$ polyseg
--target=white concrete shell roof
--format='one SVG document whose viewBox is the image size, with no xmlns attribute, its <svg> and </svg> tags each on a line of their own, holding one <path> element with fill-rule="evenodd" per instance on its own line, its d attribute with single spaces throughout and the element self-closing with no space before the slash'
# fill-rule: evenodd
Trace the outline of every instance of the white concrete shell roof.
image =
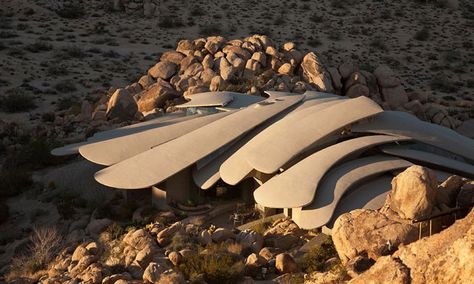
<svg viewBox="0 0 474 284">
<path fill-rule="evenodd" d="M 222 91 L 224 92 L 211 92 L 199 93 L 191 95 L 187 98 L 191 100 L 186 103 L 176 106 L 176 108 L 208 107 L 225 107 L 225 109 L 239 109 L 264 100 L 265 98 L 259 96 L 255 96 L 233 92 Z"/>
<path fill-rule="evenodd" d="M 174 139 L 224 117 L 231 114 L 233 112 L 222 112 L 193 119 L 137 133 L 134 135 L 128 135 L 103 141 L 93 143 L 80 147 L 79 151 L 83 157 L 92 162 L 103 165 L 109 166 L 117 163 L 132 157 L 164 143 Z"/>
<path fill-rule="evenodd" d="M 258 135 L 259 131 L 255 137 L 237 150 L 237 151 L 224 162 L 220 168 L 220 176 L 225 182 L 231 185 L 235 185 L 243 180 L 254 168 L 247 162 L 248 156 L 247 151 L 251 146 L 254 140 Z M 295 123 L 300 119 L 308 115 L 312 112 L 318 111 L 329 106 L 339 103 L 341 98 L 334 97 L 320 98 L 316 96 L 312 96 L 307 100 L 305 101 L 289 114 L 285 117 L 285 121 L 290 120 Z M 283 122 L 278 121 L 271 125 L 272 126 L 278 125 Z M 308 111 L 309 107 L 312 110 Z"/>
<path fill-rule="evenodd" d="M 318 111 L 314 108 L 320 108 L 321 104 L 306 109 L 268 128 L 255 137 L 248 146 L 247 153 L 248 155 L 247 160 L 250 165 L 258 171 L 269 174 L 275 173 L 284 165 L 297 155 L 322 139 L 342 128 L 361 119 L 369 117 L 383 111 L 376 103 L 365 97 L 359 97 L 354 99 L 329 102 L 328 103 L 338 102 L 336 104 Z M 304 111 L 306 115 L 299 115 Z"/>
<path fill-rule="evenodd" d="M 410 114 L 396 111 L 385 111 L 363 122 L 352 127 L 352 132 L 364 132 L 405 136 L 410 137 L 418 141 L 443 149 L 467 158 L 474 162 L 474 140 L 461 135 L 450 129 L 434 124 L 422 121 Z"/>
<path fill-rule="evenodd" d="M 282 173 L 269 180 L 257 189 L 254 193 L 255 201 L 264 206 L 275 208 L 291 208 L 302 207 L 310 204 L 313 200 L 320 182 L 324 175 L 335 165 L 339 162 L 352 156 L 353 157 L 370 148 L 378 145 L 400 141 L 410 140 L 409 138 L 397 136 L 379 135 L 373 135 L 356 138 L 344 141 L 321 150 L 309 156 Z M 284 200 L 280 196 L 285 196 Z"/>
<path fill-rule="evenodd" d="M 275 99 L 270 99 L 260 102 L 238 111 L 207 125 L 147 151 L 97 172 L 95 177 L 98 182 L 111 187 L 126 189 L 140 189 L 150 187 L 170 177 L 227 144 L 274 116 L 300 102 L 304 98 L 300 96 L 289 96 Z"/>
<path fill-rule="evenodd" d="M 227 111 L 215 114 L 184 116 L 184 112 L 165 116 L 154 120 L 99 133 L 83 142 L 56 149 L 52 152 L 57 155 L 73 154 L 78 152 L 94 163 L 110 166 L 95 173 L 96 180 L 103 185 L 121 189 L 137 189 L 148 188 L 164 181 L 185 169 L 192 169 L 192 178 L 197 186 L 203 190 L 211 188 L 220 180 L 230 185 L 237 185 L 246 178 L 255 177 L 261 186 L 254 191 L 255 202 L 267 207 L 280 208 L 291 208 L 292 218 L 301 228 L 312 229 L 326 225 L 348 209 L 379 206 L 389 188 L 385 186 L 390 175 L 409 166 L 414 162 L 429 166 L 444 176 L 453 173 L 468 177 L 474 176 L 474 141 L 446 128 L 421 121 L 409 114 L 392 111 L 383 112 L 377 104 L 365 97 L 351 99 L 331 94 L 309 91 L 302 95 L 283 92 L 268 91 L 269 99 L 230 92 L 196 94 L 191 96 L 191 101 L 180 107 L 210 107 Z"/>
<path fill-rule="evenodd" d="M 381 147 L 381 151 L 387 154 L 400 157 L 412 161 L 420 162 L 424 164 L 428 164 L 432 168 L 442 169 L 465 177 L 474 178 L 474 166 L 465 162 L 459 161 L 452 159 L 439 155 L 432 153 L 413 149 L 408 146 L 400 146 L 396 147 L 390 146 Z"/>
<path fill-rule="evenodd" d="M 332 228 L 333 225 L 337 217 L 352 210 L 362 208 L 376 210 L 381 208 L 384 204 L 387 196 L 391 189 L 391 182 L 394 176 L 386 174 L 368 181 L 362 184 L 357 185 L 342 197 L 337 206 L 330 221 L 326 226 Z"/>
<path fill-rule="evenodd" d="M 331 170 L 326 176 L 324 181 L 318 189 L 312 203 L 302 208 L 292 208 L 292 218 L 297 225 L 304 229 L 310 229 L 322 227 L 330 221 L 337 205 L 343 195 L 356 185 L 389 171 L 407 168 L 413 164 L 405 160 L 394 157 L 378 155 L 376 156 L 371 156 L 350 161 L 339 166 Z"/>
<path fill-rule="evenodd" d="M 177 123 L 195 118 L 198 116 L 185 116 L 185 112 L 175 112 L 177 113 L 168 114 L 165 116 L 159 117 L 151 120 L 130 125 L 110 130 L 95 133 L 92 137 L 90 137 L 84 142 L 76 143 L 53 149 L 51 152 L 52 155 L 59 156 L 64 156 L 71 155 L 79 153 L 79 148 L 85 145 L 93 143 L 98 142 L 129 135 L 133 135 L 144 131 Z"/>
</svg>

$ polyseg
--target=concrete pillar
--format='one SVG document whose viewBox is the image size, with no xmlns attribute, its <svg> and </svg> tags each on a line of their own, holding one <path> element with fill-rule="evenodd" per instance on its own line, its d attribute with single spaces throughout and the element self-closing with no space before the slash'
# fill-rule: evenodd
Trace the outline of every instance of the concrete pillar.
<svg viewBox="0 0 474 284">
<path fill-rule="evenodd" d="M 166 191 L 162 189 L 157 186 L 153 186 L 151 189 L 152 199 L 152 204 L 156 209 L 161 210 L 168 210 L 169 208 L 168 204 L 167 203 L 167 196 Z"/>
<path fill-rule="evenodd" d="M 181 203 L 185 203 L 190 200 L 195 201 L 198 196 L 199 189 L 194 183 L 192 176 L 192 171 L 190 166 L 172 176 L 165 181 L 166 199 L 168 204 L 177 202 Z"/>
</svg>

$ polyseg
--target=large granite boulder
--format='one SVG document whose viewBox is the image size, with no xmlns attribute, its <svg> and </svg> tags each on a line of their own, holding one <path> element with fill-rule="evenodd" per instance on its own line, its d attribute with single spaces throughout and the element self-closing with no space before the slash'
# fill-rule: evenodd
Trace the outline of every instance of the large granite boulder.
<svg viewBox="0 0 474 284">
<path fill-rule="evenodd" d="M 310 83 L 315 85 L 320 91 L 327 92 L 334 92 L 331 80 L 331 76 L 322 63 L 320 58 L 312 51 L 304 56 L 303 60 L 301 64 L 301 67 L 303 71 L 303 77 Z"/>
<path fill-rule="evenodd" d="M 334 225 L 332 232 L 332 236 L 335 247 L 342 262 L 346 263 L 351 259 L 359 255 L 367 255 L 373 259 L 377 259 L 378 257 L 392 253 L 401 244 L 407 244 L 417 240 L 418 236 L 418 231 L 416 226 L 410 224 L 398 222 L 390 219 L 378 211 L 365 209 L 358 209 L 339 216 Z"/>
<path fill-rule="evenodd" d="M 131 120 L 135 117 L 138 109 L 137 104 L 132 96 L 129 92 L 124 89 L 117 89 L 113 94 L 109 100 L 107 106 L 106 114 L 107 118 L 112 119 L 118 119 L 122 121 Z"/>
<path fill-rule="evenodd" d="M 437 180 L 435 172 L 427 168 L 415 165 L 408 168 L 392 180 L 392 190 L 389 195 L 387 202 L 392 210 L 396 212 L 403 219 L 415 220 L 428 217 L 431 215 L 433 208 L 436 204 Z"/>
</svg>

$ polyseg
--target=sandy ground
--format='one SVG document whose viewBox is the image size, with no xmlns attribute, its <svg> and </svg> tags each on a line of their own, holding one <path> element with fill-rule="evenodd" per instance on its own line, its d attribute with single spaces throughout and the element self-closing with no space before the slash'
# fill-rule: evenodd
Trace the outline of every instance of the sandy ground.
<svg viewBox="0 0 474 284">
<path fill-rule="evenodd" d="M 332 66 L 351 60 L 370 70 L 382 63 L 389 64 L 403 80 L 405 87 L 409 90 L 432 90 L 437 94 L 456 100 L 458 96 L 474 99 L 474 61 L 473 8 L 461 2 L 460 8 L 456 10 L 412 0 L 392 1 L 289 1 L 191 1 L 175 0 L 162 2 L 159 16 L 148 18 L 138 15 L 107 11 L 102 8 L 105 1 L 87 1 L 86 15 L 79 19 L 63 19 L 50 10 L 46 9 L 45 0 L 3 0 L 0 9 L 1 44 L 0 49 L 0 94 L 5 94 L 19 88 L 35 96 L 37 108 L 28 113 L 0 114 L 0 119 L 19 120 L 39 119 L 38 113 L 58 110 L 58 102 L 71 96 L 75 102 L 95 92 L 102 92 L 111 86 L 124 86 L 134 81 L 156 62 L 162 52 L 173 48 L 178 40 L 185 38 L 192 39 L 216 33 L 230 38 L 240 38 L 255 33 L 267 34 L 278 43 L 293 41 L 303 50 L 315 50 L 324 55 L 328 64 Z M 157 24 L 165 18 L 177 19 L 183 23 L 183 27 L 162 28 Z M 417 33 L 427 36 L 426 40 L 417 40 Z"/>
</svg>

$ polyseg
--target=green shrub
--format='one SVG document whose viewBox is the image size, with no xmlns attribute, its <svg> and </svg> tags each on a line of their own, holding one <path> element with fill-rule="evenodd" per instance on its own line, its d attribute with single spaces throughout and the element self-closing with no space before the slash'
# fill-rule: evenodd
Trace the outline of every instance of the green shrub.
<svg viewBox="0 0 474 284">
<path fill-rule="evenodd" d="M 54 87 L 57 91 L 64 93 L 68 93 L 76 91 L 77 89 L 75 85 L 72 81 L 68 80 L 63 80 L 65 81 L 61 81 L 55 84 Z"/>
<path fill-rule="evenodd" d="M 221 26 L 216 24 L 207 24 L 199 28 L 199 34 L 202 36 L 209 36 L 221 34 L 222 32 Z"/>
<path fill-rule="evenodd" d="M 116 223 L 112 223 L 112 224 L 108 226 L 104 232 L 108 234 L 111 238 L 112 240 L 116 240 L 121 238 L 126 232 L 125 227 L 120 225 Z"/>
<path fill-rule="evenodd" d="M 325 267 L 325 262 L 329 259 L 333 257 L 337 256 L 337 252 L 335 248 L 331 238 L 329 236 L 321 245 L 313 248 L 302 257 L 299 261 L 299 266 L 304 272 L 309 273 L 317 271 L 322 271 L 332 269 Z"/>
<path fill-rule="evenodd" d="M 179 270 L 192 282 L 201 280 L 211 284 L 234 283 L 238 281 L 242 277 L 244 270 L 244 264 L 240 257 L 220 249 L 218 245 L 212 245 L 207 247 L 208 252 L 205 254 L 196 254 L 185 258 L 182 264 L 179 265 Z"/>
</svg>

